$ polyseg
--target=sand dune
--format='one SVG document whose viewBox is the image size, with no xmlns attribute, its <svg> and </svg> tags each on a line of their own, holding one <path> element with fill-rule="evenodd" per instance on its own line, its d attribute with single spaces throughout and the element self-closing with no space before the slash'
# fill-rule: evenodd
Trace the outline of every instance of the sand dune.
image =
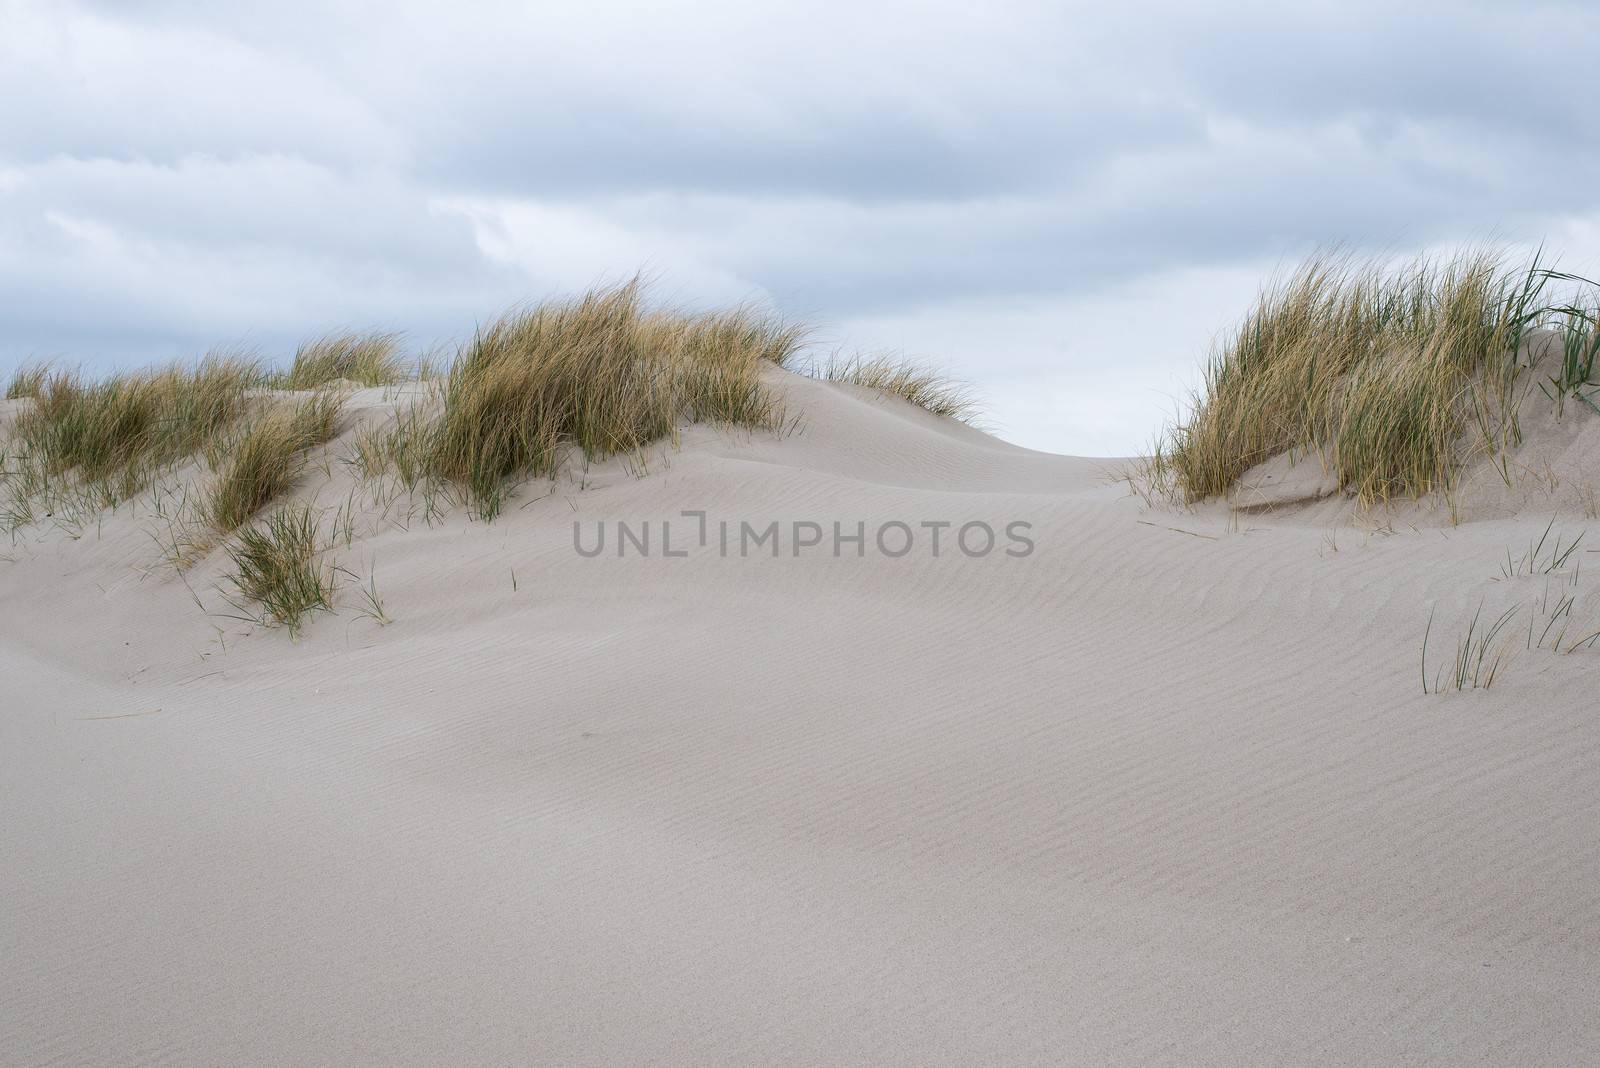
<svg viewBox="0 0 1600 1068">
<path fill-rule="evenodd" d="M 314 619 L 298 639 L 226 618 L 218 559 L 178 576 L 155 564 L 147 504 L 134 501 L 83 532 L 28 527 L 0 566 L 0 1060 L 15 1065 L 240 1064 L 1588 1064 L 1600 1049 L 1600 724 L 1596 648 L 1564 654 L 1523 646 L 1527 606 L 1493 688 L 1425 695 L 1475 610 L 1535 605 L 1555 581 L 1576 594 L 1573 618 L 1600 617 L 1600 533 L 1555 575 L 1501 573 L 1551 523 L 1570 540 L 1588 526 L 1578 472 L 1600 454 L 1595 419 L 1532 427 L 1523 459 L 1559 467 L 1558 486 L 1498 493 L 1479 479 L 1458 523 L 1435 505 L 1357 513 L 1344 495 L 1245 511 L 1151 507 L 1114 479 L 1117 463 L 1033 453 L 871 392 L 771 370 L 803 424 L 787 436 L 691 427 L 641 473 L 618 461 L 523 488 L 494 523 L 367 512 L 343 560 L 376 583 L 395 622 L 385 627 L 348 610 Z M 686 538 L 683 557 L 575 553 L 573 524 L 694 529 L 684 511 L 781 530 L 779 552 L 742 556 Z M 792 549 L 794 523 L 856 525 L 950 523 L 940 555 Z M 302 490 L 332 509 L 355 485 L 337 462 Z M 1002 533 L 995 551 L 968 557 L 948 541 L 969 521 Z M 355 421 L 384 417 L 401 391 L 365 390 L 352 405 Z M 1025 523 L 1033 552 L 1005 554 L 1009 523 Z"/>
</svg>

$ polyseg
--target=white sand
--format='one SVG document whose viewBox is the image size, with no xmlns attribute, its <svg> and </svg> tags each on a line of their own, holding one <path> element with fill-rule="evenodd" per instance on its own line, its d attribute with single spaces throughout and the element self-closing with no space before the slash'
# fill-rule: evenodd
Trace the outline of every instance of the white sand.
<svg viewBox="0 0 1600 1068">
<path fill-rule="evenodd" d="M 494 525 L 451 518 L 361 539 L 340 560 L 375 577 L 396 622 L 382 629 L 348 609 L 310 624 L 300 641 L 220 617 L 222 561 L 210 558 L 182 580 L 156 572 L 143 501 L 82 533 L 30 530 L 0 566 L 0 1055 L 5 1065 L 256 1064 L 1584 1064 L 1600 1057 L 1600 652 L 1518 651 L 1490 691 L 1423 695 L 1420 638 L 1435 604 L 1432 667 L 1443 667 L 1470 613 L 1539 597 L 1544 578 L 1503 579 L 1499 566 L 1546 526 L 1552 511 L 1484 497 L 1459 526 L 1427 510 L 1355 519 L 1342 498 L 1275 514 L 1150 509 L 1103 476 L 1103 462 L 1028 453 L 887 400 L 795 379 L 802 434 L 750 441 L 699 427 L 647 478 L 604 464 L 579 488 L 529 485 Z M 672 518 L 684 507 L 735 520 L 1032 522 L 1033 556 L 728 559 L 696 548 L 687 559 L 577 558 L 571 521 Z M 1599 418 L 1569 420 L 1541 438 L 1556 464 L 1600 459 Z M 1600 588 L 1600 556 L 1581 552 L 1580 615 Z M 1600 528 L 1571 503 L 1557 530 Z"/>
</svg>

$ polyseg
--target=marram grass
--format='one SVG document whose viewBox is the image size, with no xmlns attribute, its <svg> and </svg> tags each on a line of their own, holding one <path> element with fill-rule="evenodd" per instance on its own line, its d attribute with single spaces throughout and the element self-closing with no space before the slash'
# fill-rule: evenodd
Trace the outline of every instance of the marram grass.
<svg viewBox="0 0 1600 1068">
<path fill-rule="evenodd" d="M 287 491 L 305 468 L 306 451 L 333 438 L 344 399 L 340 394 L 324 390 L 301 402 L 281 402 L 271 407 L 233 441 L 214 449 L 217 472 L 205 502 L 206 519 L 216 531 L 225 534 L 239 527 L 274 499 Z"/>
<path fill-rule="evenodd" d="M 1238 328 L 1218 344 L 1206 368 L 1191 418 L 1159 441 L 1148 471 L 1158 485 L 1189 501 L 1225 494 L 1250 467 L 1289 449 L 1316 450 L 1341 484 L 1367 502 L 1449 488 L 1464 447 L 1502 448 L 1517 440 L 1516 411 L 1527 367 L 1518 360 L 1525 334 L 1552 313 L 1539 300 L 1552 275 L 1536 265 L 1508 266 L 1494 253 L 1470 251 L 1445 260 L 1419 259 L 1396 270 L 1338 255 L 1316 257 L 1264 292 Z"/>
<path fill-rule="evenodd" d="M 247 410 L 249 391 L 263 380 L 261 366 L 249 358 L 214 355 L 189 368 L 174 366 L 125 373 L 94 380 L 72 371 L 30 372 L 22 386 L 14 379 L 13 388 L 30 388 L 33 404 L 17 414 L 11 428 L 19 467 L 10 472 L 13 493 L 80 492 L 100 505 L 113 505 L 140 492 L 159 474 L 205 448 Z"/>
<path fill-rule="evenodd" d="M 637 456 L 654 443 L 673 440 L 685 421 L 768 430 L 787 425 L 782 404 L 764 379 L 763 368 L 791 366 L 806 337 L 804 327 L 746 307 L 695 313 L 647 305 L 641 281 L 596 288 L 579 297 L 517 307 L 479 329 L 443 373 L 429 357 L 417 374 L 433 381 L 434 398 L 355 436 L 352 460 L 365 477 L 394 471 L 404 485 L 456 490 L 486 519 L 499 513 L 507 487 L 522 479 L 553 474 L 568 457 Z M 79 513 L 127 499 L 173 467 L 204 454 L 215 473 L 201 506 L 205 525 L 223 535 L 246 523 L 293 484 L 306 462 L 306 450 L 331 438 L 339 404 L 325 393 L 294 407 L 270 399 L 270 389 L 321 390 L 335 383 L 384 384 L 405 378 L 396 334 L 335 332 L 301 345 L 287 371 L 271 371 L 250 357 L 209 358 L 190 371 L 179 367 L 110 375 L 98 380 L 33 364 L 15 372 L 7 395 L 34 401 L 17 415 L 6 478 L 19 523 L 35 513 L 29 504 L 47 490 L 87 493 Z M 873 356 L 833 362 L 818 373 L 896 395 L 940 415 L 969 420 L 976 409 L 965 387 L 894 356 Z"/>
<path fill-rule="evenodd" d="M 202 454 L 235 453 L 223 465 L 208 518 L 220 531 L 232 530 L 298 475 L 299 453 L 331 436 L 331 421 L 322 433 L 315 424 L 336 416 L 338 405 L 326 397 L 314 398 L 295 421 L 270 415 L 241 436 L 239 426 L 262 407 L 262 389 L 312 390 L 343 379 L 371 386 L 405 378 L 395 333 L 332 333 L 301 346 L 289 371 L 273 372 L 252 355 L 211 354 L 191 366 L 173 365 L 94 377 L 45 363 L 26 364 L 14 372 L 6 387 L 6 399 L 33 401 L 12 420 L 0 484 L 8 499 L 6 517 L 12 526 L 31 521 L 43 508 L 82 515 L 129 500 L 174 468 Z"/>
<path fill-rule="evenodd" d="M 339 381 L 348 381 L 364 386 L 376 386 L 396 383 L 407 377 L 405 363 L 399 351 L 399 335 L 394 333 L 337 331 L 302 344 L 298 349 L 290 368 L 283 378 L 283 388 L 294 390 L 311 390 Z"/>
<path fill-rule="evenodd" d="M 485 519 L 498 514 L 506 485 L 520 478 L 552 474 L 570 449 L 590 458 L 636 453 L 655 442 L 672 438 L 682 420 L 775 429 L 784 418 L 780 404 L 761 380 L 762 366 L 787 364 L 804 339 L 799 327 L 743 309 L 699 314 L 649 309 L 637 280 L 622 285 L 595 289 L 578 298 L 512 310 L 479 331 L 459 355 L 443 384 L 438 416 L 400 421 L 383 440 L 369 439 L 363 462 L 389 457 L 409 465 L 416 474 L 460 487 Z"/>
<path fill-rule="evenodd" d="M 240 531 L 236 542 L 227 549 L 233 568 L 230 577 L 240 596 L 257 607 L 259 615 L 242 617 L 271 625 L 283 625 L 294 635 L 307 616 L 317 611 L 332 611 L 336 577 L 332 568 L 323 563 L 324 550 L 319 541 L 316 517 L 307 505 L 294 505 L 280 509 L 267 518 Z M 248 607 L 235 602 L 235 606 L 245 611 Z"/>
<path fill-rule="evenodd" d="M 1592 389 L 1600 358 L 1600 302 L 1592 302 L 1587 305 L 1574 301 L 1554 308 L 1552 326 L 1561 341 L 1560 362 L 1555 373 L 1547 375 L 1539 384 L 1541 390 L 1556 403 L 1559 412 L 1568 396 L 1573 397 L 1592 411 L 1600 415 L 1600 390 Z M 1570 275 L 1553 273 L 1552 277 L 1565 281 L 1584 283 L 1593 289 L 1598 288 L 1593 282 Z"/>
<path fill-rule="evenodd" d="M 1476 449 L 1500 451 L 1518 441 L 1517 406 L 1537 386 L 1559 405 L 1571 397 L 1600 412 L 1593 376 L 1600 361 L 1600 310 L 1592 304 L 1544 304 L 1547 283 L 1583 281 L 1531 265 L 1509 266 L 1493 253 L 1471 252 L 1391 268 L 1341 255 L 1318 256 L 1265 290 L 1241 324 L 1215 347 L 1190 417 L 1160 439 L 1145 472 L 1150 487 L 1191 501 L 1226 493 L 1249 468 L 1286 450 L 1315 452 L 1343 486 L 1367 502 L 1449 488 L 1461 461 Z M 506 487 L 523 478 L 552 474 L 570 454 L 593 458 L 639 453 L 693 420 L 754 428 L 779 428 L 786 416 L 761 371 L 791 364 L 805 337 L 801 327 L 744 308 L 697 314 L 650 307 L 637 281 L 512 310 L 479 330 L 433 387 L 437 404 L 424 404 L 357 439 L 355 461 L 366 475 L 393 469 L 408 487 L 422 482 L 459 491 L 484 518 L 500 511 Z M 204 453 L 218 473 L 208 508 L 210 525 L 225 532 L 245 522 L 292 482 L 309 446 L 331 434 L 263 410 L 267 388 L 316 389 L 340 380 L 375 385 L 404 377 L 395 334 L 342 332 L 302 344 L 290 369 L 271 374 L 254 358 L 215 355 L 190 368 L 173 366 L 92 378 L 39 363 L 20 368 L 6 386 L 7 397 L 22 401 L 11 422 L 3 478 L 14 525 L 37 513 L 31 502 L 70 500 L 78 514 L 126 500 L 178 465 Z M 890 354 L 831 361 L 812 373 L 895 395 L 942 416 L 971 420 L 976 408 L 965 387 Z M 1559 367 L 1539 367 L 1522 342 L 1534 327 L 1559 340 Z M 326 399 L 313 401 L 300 420 L 332 415 Z"/>
<path fill-rule="evenodd" d="M 7 400 L 37 397 L 50 373 L 50 364 L 42 362 L 23 364 L 13 374 L 7 385 L 4 396 Z"/>
<path fill-rule="evenodd" d="M 936 415 L 971 423 L 979 414 L 980 406 L 970 387 L 907 358 L 890 352 L 831 359 L 819 368 L 818 375 L 825 380 L 848 383 L 899 397 Z"/>
</svg>

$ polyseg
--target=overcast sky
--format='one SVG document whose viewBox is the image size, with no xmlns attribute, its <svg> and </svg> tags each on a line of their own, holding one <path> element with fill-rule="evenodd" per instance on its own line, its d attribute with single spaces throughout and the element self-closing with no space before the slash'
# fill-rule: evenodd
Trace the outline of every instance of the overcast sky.
<svg viewBox="0 0 1600 1068">
<path fill-rule="evenodd" d="M 1240 315 L 1265 273 L 1323 243 L 1400 252 L 1466 240 L 1545 241 L 1572 270 L 1600 260 L 1600 94 L 1593 83 L 1600 19 L 1593 5 L 1366 3 L 1063 4 L 978 0 L 969 4 L 845 2 L 517 3 L 486 0 L 231 4 L 154 0 L 0 0 L 0 372 L 29 357 L 54 356 L 95 366 L 128 365 L 240 342 L 283 357 L 298 339 L 338 325 L 404 329 L 418 347 L 455 340 L 509 304 L 650 270 L 663 300 L 692 304 L 758 299 L 814 323 L 823 348 L 902 349 L 976 382 L 1001 435 L 1032 447 L 1091 454 L 1130 453 L 1151 439 L 1217 332 Z"/>
</svg>

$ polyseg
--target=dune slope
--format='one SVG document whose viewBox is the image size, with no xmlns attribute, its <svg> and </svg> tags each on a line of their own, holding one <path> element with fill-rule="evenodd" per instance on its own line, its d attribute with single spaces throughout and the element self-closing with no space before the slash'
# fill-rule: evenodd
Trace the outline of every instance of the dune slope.
<svg viewBox="0 0 1600 1068">
<path fill-rule="evenodd" d="M 84 532 L 28 527 L 0 566 L 0 1060 L 7 1064 L 442 1063 L 1579 1064 L 1600 1048 L 1595 976 L 1600 969 L 1600 650 L 1524 648 L 1527 606 L 1493 688 L 1428 694 L 1472 614 L 1575 591 L 1574 618 L 1592 610 L 1589 543 L 1553 574 L 1501 573 L 1553 517 L 1510 508 L 1454 526 L 1427 509 L 1351 515 L 1150 508 L 1106 475 L 1115 464 L 1026 452 L 871 392 L 776 373 L 804 424 L 786 437 L 690 428 L 642 474 L 617 461 L 521 490 L 494 523 L 368 515 L 343 560 L 373 578 L 395 622 L 383 627 L 348 610 L 311 621 L 299 639 L 227 618 L 218 552 L 181 577 L 159 568 L 141 503 Z M 651 554 L 579 556 L 572 538 L 624 520 L 656 535 Z M 867 527 L 865 556 L 792 547 L 794 522 Z M 722 522 L 780 525 L 779 555 L 718 551 Z M 997 550 L 971 558 L 950 543 L 973 520 L 1001 532 Z M 904 557 L 878 553 L 870 532 L 898 521 L 919 535 Z M 334 507 L 351 476 L 336 462 L 301 492 Z M 399 401 L 377 389 L 357 395 L 357 416 L 378 419 Z M 1006 556 L 1005 526 L 1026 522 L 1032 553 Z M 1554 524 L 1569 539 L 1596 522 L 1568 510 Z M 922 523 L 951 523 L 936 557 Z M 685 557 L 661 554 L 662 520 Z"/>
</svg>

